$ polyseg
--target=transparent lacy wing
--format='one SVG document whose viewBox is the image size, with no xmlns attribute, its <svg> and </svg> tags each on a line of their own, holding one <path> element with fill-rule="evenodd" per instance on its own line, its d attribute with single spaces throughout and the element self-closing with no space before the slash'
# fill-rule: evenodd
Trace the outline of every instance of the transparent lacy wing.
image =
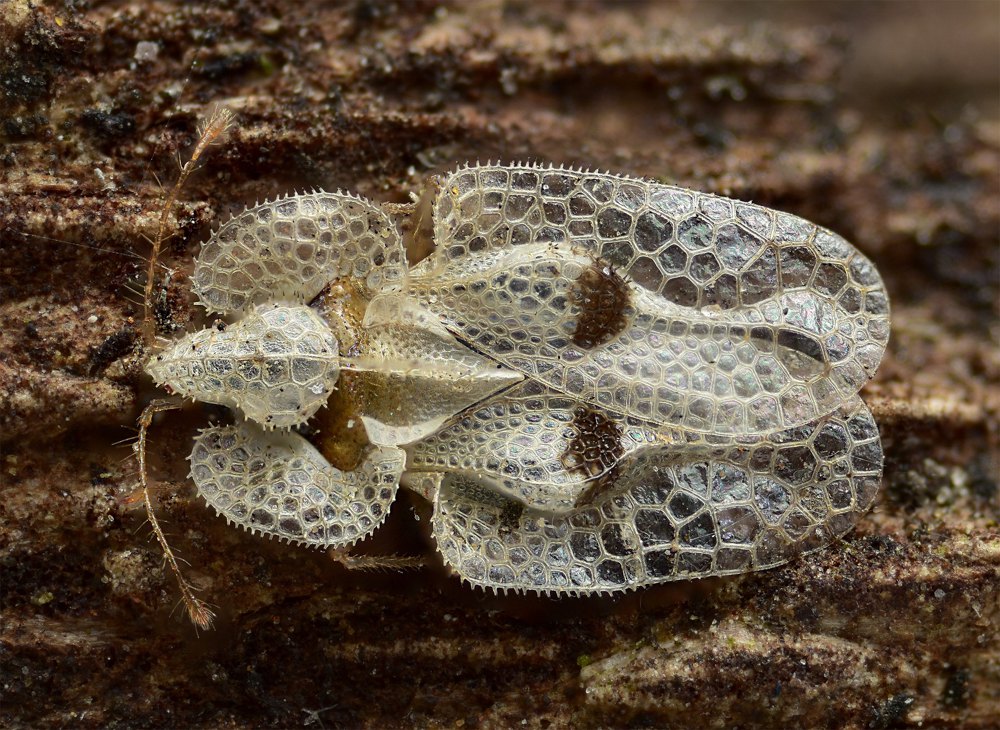
<svg viewBox="0 0 1000 730">
<path fill-rule="evenodd" d="M 398 231 L 389 216 L 372 202 L 344 193 L 318 192 L 285 197 L 250 208 L 223 224 L 204 245 L 197 259 L 193 276 L 193 289 L 210 312 L 235 313 L 265 302 L 276 301 L 305 303 L 316 296 L 328 282 L 341 277 L 349 277 L 364 284 L 370 292 L 400 288 L 406 276 L 407 260 Z"/>
<path fill-rule="evenodd" d="M 205 429 L 197 437 L 191 456 L 191 476 L 204 500 L 230 522 L 250 531 L 313 547 L 346 547 L 365 537 L 383 522 L 396 495 L 404 463 L 403 451 L 386 447 L 373 447 L 359 467 L 351 472 L 342 472 L 331 466 L 314 447 L 299 435 L 291 432 L 270 432 L 248 422 L 237 425 Z"/>
<path fill-rule="evenodd" d="M 622 591 L 666 581 L 741 573 L 780 565 L 798 555 L 821 548 L 850 529 L 873 502 L 878 489 L 883 461 L 878 431 L 871 414 L 858 397 L 814 424 L 759 437 L 740 438 L 686 462 L 670 447 L 644 448 L 623 462 L 616 490 L 601 495 L 594 503 L 564 515 L 545 515 L 501 495 L 462 473 L 444 473 L 435 501 L 432 530 L 445 562 L 469 583 L 494 590 L 576 594 Z"/>
<path fill-rule="evenodd" d="M 699 437 L 679 430 L 656 432 L 635 419 L 621 419 L 556 392 L 535 381 L 525 381 L 457 415 L 439 431 L 407 447 L 408 474 L 446 472 L 462 474 L 521 504 L 543 512 L 564 513 L 592 500 L 604 490 L 616 490 L 622 461 L 639 449 L 655 445 L 677 444 L 689 455 Z"/>
<path fill-rule="evenodd" d="M 382 300 L 376 300 L 369 309 L 369 316 L 349 359 L 352 370 L 348 388 L 372 442 L 392 445 L 409 443 L 434 433 L 449 418 L 498 391 L 524 379 L 522 375 L 476 353 L 454 339 L 435 316 L 406 303 L 395 302 L 388 310 L 381 307 Z M 372 308 L 389 317 L 381 319 L 370 316 Z"/>
<path fill-rule="evenodd" d="M 208 328 L 183 337 L 150 360 L 145 368 L 155 381 L 186 397 L 238 409 L 251 419 L 268 427 L 289 427 L 304 423 L 326 402 L 339 377 L 338 343 L 328 328 L 310 308 L 302 306 L 261 305 L 241 320 L 223 330 Z"/>
<path fill-rule="evenodd" d="M 878 273 L 870 261 L 839 237 L 799 218 L 753 205 L 650 182 L 605 174 L 530 166 L 487 165 L 462 169 L 445 178 L 435 204 L 436 251 L 412 270 L 407 291 L 471 346 L 559 391 L 654 424 L 719 434 L 751 434 L 793 427 L 814 420 L 850 398 L 875 373 L 889 335 L 888 300 Z"/>
</svg>

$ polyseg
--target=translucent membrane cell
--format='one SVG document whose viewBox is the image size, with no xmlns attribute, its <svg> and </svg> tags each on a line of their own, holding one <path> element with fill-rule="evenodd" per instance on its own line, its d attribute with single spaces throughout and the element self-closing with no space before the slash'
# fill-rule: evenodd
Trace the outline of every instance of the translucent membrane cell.
<svg viewBox="0 0 1000 730">
<path fill-rule="evenodd" d="M 332 280 L 346 277 L 361 283 L 370 293 L 400 287 L 406 274 L 406 256 L 394 223 L 384 211 L 375 204 L 349 194 L 318 192 L 276 199 L 246 210 L 222 225 L 204 245 L 197 259 L 193 279 L 193 289 L 209 311 L 227 313 L 242 311 L 264 302 L 309 302 Z"/>
<path fill-rule="evenodd" d="M 443 179 L 434 207 L 437 250 L 411 273 L 408 292 L 471 346 L 553 389 L 615 413 L 640 418 L 650 423 L 715 434 L 753 434 L 803 425 L 831 411 L 858 391 L 878 367 L 889 334 L 887 295 L 873 264 L 843 239 L 802 219 L 754 205 L 626 177 L 546 167 L 486 165 L 461 169 Z"/>
<path fill-rule="evenodd" d="M 395 497 L 403 467 L 403 453 L 395 448 L 373 447 L 360 466 L 349 473 L 333 468 L 308 441 L 294 433 L 268 432 L 250 423 L 238 425 L 207 429 L 198 436 L 191 457 L 191 475 L 202 497 L 230 522 L 248 530 L 313 547 L 346 547 L 368 535 L 383 522 Z"/>
<path fill-rule="evenodd" d="M 687 449 L 651 445 L 635 449 L 620 462 L 615 482 L 588 503 L 558 515 L 531 508 L 484 485 L 484 480 L 466 472 L 445 472 L 441 478 L 431 527 L 446 563 L 471 584 L 496 590 L 571 593 L 615 592 L 673 580 L 733 574 L 777 566 L 797 556 L 821 548 L 850 529 L 870 507 L 877 492 L 882 466 L 882 455 L 876 423 L 858 398 L 807 427 Z"/>
</svg>

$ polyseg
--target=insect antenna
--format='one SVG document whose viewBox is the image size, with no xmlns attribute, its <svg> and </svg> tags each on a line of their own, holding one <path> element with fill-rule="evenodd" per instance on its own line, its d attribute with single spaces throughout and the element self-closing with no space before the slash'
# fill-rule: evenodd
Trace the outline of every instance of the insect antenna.
<svg viewBox="0 0 1000 730">
<path fill-rule="evenodd" d="M 151 342 L 155 336 L 156 328 L 152 301 L 160 249 L 165 240 L 169 238 L 168 229 L 168 221 L 170 213 L 176 203 L 179 192 L 188 178 L 196 168 L 199 160 L 208 148 L 219 139 L 230 128 L 234 121 L 234 115 L 228 108 L 219 106 L 213 111 L 200 135 L 199 139 L 191 156 L 180 168 L 180 173 L 163 202 L 157 227 L 157 232 L 153 241 L 144 293 L 144 338 L 147 343 Z"/>
<path fill-rule="evenodd" d="M 205 626 L 196 622 L 196 635 L 198 629 L 211 629 L 211 622 L 214 618 L 215 614 L 209 606 L 215 606 L 215 604 L 208 604 L 207 602 L 201 601 L 201 603 L 204 607 L 204 609 L 208 616 L 208 625 Z M 181 606 L 184 602 L 183 600 L 179 600 L 171 611 L 171 617 L 180 605 Z"/>
<path fill-rule="evenodd" d="M 150 490 L 146 460 L 148 432 L 155 414 L 179 408 L 179 404 L 163 400 L 155 400 L 144 409 L 138 420 L 139 433 L 136 451 L 139 464 L 139 477 L 143 500 L 148 520 L 164 554 L 165 561 L 171 569 L 178 584 L 186 611 L 191 621 L 199 628 L 210 629 L 215 616 L 206 603 L 194 595 L 194 588 L 182 575 L 177 558 L 171 548 L 154 512 Z"/>
<path fill-rule="evenodd" d="M 233 114 L 225 107 L 218 107 L 209 118 L 188 161 L 180 166 L 180 172 L 177 180 L 164 197 L 155 235 L 152 240 L 145 285 L 143 291 L 143 342 L 147 347 L 156 345 L 157 339 L 153 295 L 159 268 L 170 271 L 159 262 L 160 249 L 169 236 L 168 231 L 169 215 L 176 203 L 180 191 L 207 149 L 223 135 L 233 122 Z M 139 488 L 149 524 L 164 553 L 164 560 L 173 573 L 180 589 L 181 600 L 190 619 L 198 628 L 210 629 L 215 615 L 208 605 L 194 594 L 194 588 L 182 575 L 180 565 L 154 512 L 147 463 L 148 430 L 156 413 L 177 409 L 179 405 L 170 401 L 156 400 L 145 407 L 138 420 L 138 437 L 133 447 L 138 461 Z"/>
</svg>

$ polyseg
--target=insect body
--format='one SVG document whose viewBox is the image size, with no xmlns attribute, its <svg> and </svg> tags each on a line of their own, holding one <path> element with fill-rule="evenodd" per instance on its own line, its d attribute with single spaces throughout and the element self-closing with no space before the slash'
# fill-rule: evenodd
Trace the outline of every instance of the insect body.
<svg viewBox="0 0 1000 730">
<path fill-rule="evenodd" d="M 192 454 L 192 477 L 204 498 L 230 521 L 249 529 L 312 546 L 347 547 L 378 527 L 402 483 L 432 500 L 432 531 L 443 558 L 464 580 L 484 588 L 561 594 L 620 591 L 675 579 L 729 574 L 770 567 L 822 546 L 847 531 L 874 501 L 883 465 L 877 427 L 856 392 L 876 371 L 889 335 L 888 298 L 874 265 L 843 239 L 802 219 L 746 203 L 622 176 L 532 165 L 481 165 L 460 169 L 442 179 L 434 201 L 435 251 L 410 270 L 394 222 L 380 207 L 347 194 L 296 195 L 249 209 L 226 224 L 205 244 L 195 268 L 194 288 L 206 308 L 237 320 L 228 327 L 188 335 L 149 363 L 149 373 L 179 393 L 232 407 L 245 421 L 201 432 Z M 307 422 L 337 388 L 333 422 L 365 427 L 351 463 L 331 466 L 320 425 L 319 449 L 290 428 Z"/>
</svg>

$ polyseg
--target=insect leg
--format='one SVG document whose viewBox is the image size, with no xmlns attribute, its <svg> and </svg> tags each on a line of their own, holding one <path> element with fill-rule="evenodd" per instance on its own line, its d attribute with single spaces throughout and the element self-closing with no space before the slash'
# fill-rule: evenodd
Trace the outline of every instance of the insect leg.
<svg viewBox="0 0 1000 730">
<path fill-rule="evenodd" d="M 330 550 L 329 555 L 333 560 L 349 570 L 364 571 L 398 571 L 423 568 L 428 564 L 423 556 L 387 555 L 355 555 L 351 553 L 349 548 L 338 548 Z"/>
</svg>

